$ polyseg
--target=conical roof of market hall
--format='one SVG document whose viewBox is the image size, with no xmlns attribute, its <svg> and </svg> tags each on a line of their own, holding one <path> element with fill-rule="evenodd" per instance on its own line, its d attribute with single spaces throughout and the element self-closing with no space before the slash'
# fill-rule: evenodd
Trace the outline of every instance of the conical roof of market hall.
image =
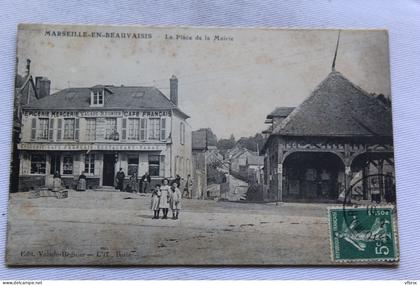
<svg viewBox="0 0 420 285">
<path fill-rule="evenodd" d="M 391 106 L 390 101 L 382 95 L 378 96 L 368 93 L 354 84 L 346 78 L 339 72 L 333 70 L 317 87 L 310 95 L 310 96 L 291 112 L 289 116 L 280 123 L 273 131 L 274 135 L 306 136 L 373 137 L 377 136 L 388 137 L 392 137 L 392 125 Z"/>
</svg>

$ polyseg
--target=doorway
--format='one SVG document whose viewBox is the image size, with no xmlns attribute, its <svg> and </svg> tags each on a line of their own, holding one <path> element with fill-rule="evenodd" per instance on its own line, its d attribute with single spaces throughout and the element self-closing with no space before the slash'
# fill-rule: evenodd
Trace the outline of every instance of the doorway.
<svg viewBox="0 0 420 285">
<path fill-rule="evenodd" d="M 114 186 L 115 165 L 114 160 L 114 154 L 104 154 L 103 165 L 103 186 Z"/>
</svg>

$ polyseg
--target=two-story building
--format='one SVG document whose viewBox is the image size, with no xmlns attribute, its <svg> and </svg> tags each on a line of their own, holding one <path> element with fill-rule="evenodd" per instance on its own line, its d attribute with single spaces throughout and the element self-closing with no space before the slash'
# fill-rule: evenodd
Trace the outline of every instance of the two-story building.
<svg viewBox="0 0 420 285">
<path fill-rule="evenodd" d="M 21 142 L 18 146 L 20 161 L 19 190 L 24 190 L 34 186 L 51 185 L 54 173 L 60 173 L 63 183 L 71 188 L 80 174 L 84 172 L 88 178 L 88 188 L 114 186 L 116 173 L 121 167 L 127 177 L 136 174 L 140 176 L 148 172 L 155 182 L 164 177 L 174 177 L 178 174 L 184 177 L 191 173 L 192 158 L 191 129 L 187 121 L 189 116 L 178 108 L 178 79 L 173 75 L 170 81 L 170 99 L 155 87 L 97 85 L 92 87 L 68 88 L 33 102 L 23 107 Z"/>
</svg>

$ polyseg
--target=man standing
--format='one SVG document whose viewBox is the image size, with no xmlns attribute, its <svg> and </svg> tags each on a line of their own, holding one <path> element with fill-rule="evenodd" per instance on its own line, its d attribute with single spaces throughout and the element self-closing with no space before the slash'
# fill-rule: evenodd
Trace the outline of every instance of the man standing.
<svg viewBox="0 0 420 285">
<path fill-rule="evenodd" d="M 125 177 L 125 173 L 123 172 L 122 168 L 120 168 L 116 175 L 117 185 L 116 189 L 120 189 L 118 190 L 123 191 L 123 182 Z"/>
<path fill-rule="evenodd" d="M 147 192 L 149 185 L 151 182 L 151 177 L 147 171 L 141 178 L 140 183 L 140 192 L 145 193 Z"/>
</svg>

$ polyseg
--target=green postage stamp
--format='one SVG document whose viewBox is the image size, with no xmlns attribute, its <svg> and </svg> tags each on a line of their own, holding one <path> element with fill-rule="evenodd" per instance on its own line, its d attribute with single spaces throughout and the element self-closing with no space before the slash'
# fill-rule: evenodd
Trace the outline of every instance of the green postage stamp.
<svg viewBox="0 0 420 285">
<path fill-rule="evenodd" d="M 329 217 L 331 256 L 333 262 L 352 262 L 363 263 L 373 261 L 398 262 L 398 255 L 397 238 L 395 224 L 395 211 L 393 206 L 376 206 L 352 207 L 331 208 L 328 209 Z"/>
</svg>

